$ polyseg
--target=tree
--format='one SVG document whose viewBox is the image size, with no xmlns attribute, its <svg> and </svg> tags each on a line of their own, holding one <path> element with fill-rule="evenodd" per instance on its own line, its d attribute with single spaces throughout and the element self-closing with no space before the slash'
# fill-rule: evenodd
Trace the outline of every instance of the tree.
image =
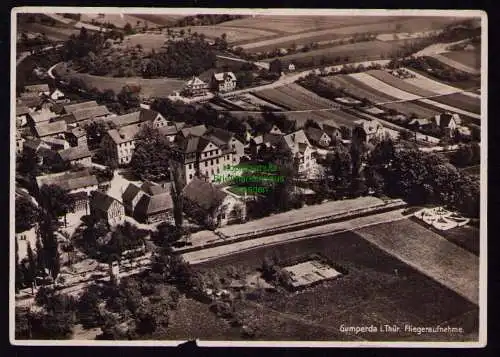
<svg viewBox="0 0 500 357">
<path fill-rule="evenodd" d="M 72 210 L 74 206 L 74 200 L 65 190 L 58 186 L 53 184 L 51 185 L 42 185 L 40 192 L 41 205 L 45 210 L 51 217 L 56 218 L 64 216 L 66 225 L 66 214 Z"/>
<path fill-rule="evenodd" d="M 307 128 L 311 127 L 312 128 L 321 129 L 320 125 L 314 120 L 312 119 L 307 119 L 307 120 L 304 127 Z"/>
<path fill-rule="evenodd" d="M 283 66 L 281 60 L 278 59 L 272 60 L 269 65 L 269 72 L 279 74 L 281 74 L 283 70 Z"/>
<path fill-rule="evenodd" d="M 38 213 L 38 209 L 30 199 L 24 196 L 20 196 L 15 198 L 15 228 L 16 234 L 30 229 L 35 223 L 37 219 Z"/>
<path fill-rule="evenodd" d="M 45 271 L 46 266 L 44 256 L 44 252 L 40 234 L 38 231 L 37 235 L 36 244 L 36 264 L 33 265 L 33 267 L 35 274 L 42 273 L 46 272 Z"/>
<path fill-rule="evenodd" d="M 126 35 L 129 35 L 134 33 L 134 32 L 130 23 L 127 22 L 124 27 L 123 29 Z"/>
<path fill-rule="evenodd" d="M 127 110 L 139 107 L 140 103 L 139 93 L 140 93 L 141 88 L 137 86 L 133 86 L 125 85 L 118 94 L 117 98 L 121 105 L 122 104 L 126 111 Z"/>
<path fill-rule="evenodd" d="M 90 285 L 84 292 L 79 299 L 77 307 L 77 316 L 79 321 L 83 326 L 85 328 L 92 328 L 100 326 L 104 323 L 103 315 L 102 317 L 99 306 L 101 300 L 98 293 L 98 287 L 95 285 Z"/>
<path fill-rule="evenodd" d="M 474 153 L 471 146 L 469 145 L 460 145 L 456 152 L 454 152 L 451 156 L 450 161 L 455 165 L 459 167 L 463 167 L 467 166 L 471 163 L 474 156 Z"/>
<path fill-rule="evenodd" d="M 19 162 L 17 169 L 21 174 L 29 175 L 35 178 L 40 172 L 38 164 L 40 160 L 36 153 L 32 150 L 24 150 L 20 157 Z"/>
<path fill-rule="evenodd" d="M 138 313 L 135 320 L 136 324 L 136 332 L 141 335 L 149 335 L 156 331 L 158 324 L 158 316 L 151 311 L 147 311 L 146 309 L 141 309 Z"/>
<path fill-rule="evenodd" d="M 53 218 L 50 214 L 44 214 L 41 221 L 40 226 L 40 232 L 41 238 L 43 245 L 43 250 L 44 262 L 46 267 L 49 271 L 54 281 L 59 273 L 60 267 L 60 256 L 58 248 L 58 242 L 55 233 Z"/>
<path fill-rule="evenodd" d="M 333 178 L 334 188 L 346 188 L 350 181 L 351 175 L 351 164 L 352 162 L 351 155 L 347 149 L 343 145 L 339 144 L 334 148 L 334 154 L 328 154 L 326 159 L 327 165 L 327 171 L 329 175 Z"/>
</svg>

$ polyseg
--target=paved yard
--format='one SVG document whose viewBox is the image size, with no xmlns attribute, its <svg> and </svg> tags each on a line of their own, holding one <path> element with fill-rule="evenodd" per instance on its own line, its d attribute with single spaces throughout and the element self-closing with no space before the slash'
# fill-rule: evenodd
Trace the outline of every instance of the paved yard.
<svg viewBox="0 0 500 357">
<path fill-rule="evenodd" d="M 310 206 L 267 217 L 249 222 L 239 225 L 233 225 L 221 228 L 216 231 L 226 236 L 233 236 L 241 234 L 250 233 L 264 229 L 282 226 L 306 221 L 318 218 L 325 217 L 340 213 L 358 209 L 367 208 L 382 204 L 383 200 L 373 197 L 359 197 L 361 198 L 328 202 L 322 204 Z"/>
<path fill-rule="evenodd" d="M 122 202 L 122 195 L 130 183 L 134 183 L 139 186 L 143 183 L 139 181 L 131 181 L 125 178 L 123 174 L 122 174 L 119 170 L 114 172 L 114 176 L 110 183 L 110 187 L 107 192 L 107 194 L 116 199 Z"/>
<path fill-rule="evenodd" d="M 435 233 L 410 220 L 401 220 L 394 222 L 358 229 L 355 233 L 404 262 L 476 304 L 479 304 L 479 258 L 473 254 L 461 248 Z"/>
</svg>

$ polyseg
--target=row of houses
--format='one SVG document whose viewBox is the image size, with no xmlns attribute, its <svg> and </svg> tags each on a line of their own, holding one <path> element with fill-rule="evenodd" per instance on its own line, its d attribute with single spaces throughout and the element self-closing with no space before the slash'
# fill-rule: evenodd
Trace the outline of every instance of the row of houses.
<svg viewBox="0 0 500 357">
<path fill-rule="evenodd" d="M 203 81 L 198 77 L 194 76 L 189 80 L 186 83 L 184 87 L 181 92 L 183 95 L 192 97 L 201 96 L 205 96 L 209 91 L 222 93 L 226 93 L 235 90 L 237 85 L 237 78 L 233 72 L 222 72 L 220 73 L 213 73 L 208 82 Z"/>
</svg>

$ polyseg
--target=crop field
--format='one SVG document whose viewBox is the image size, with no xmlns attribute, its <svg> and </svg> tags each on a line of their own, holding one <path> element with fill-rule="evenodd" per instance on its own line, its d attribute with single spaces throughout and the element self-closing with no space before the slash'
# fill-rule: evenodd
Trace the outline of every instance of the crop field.
<svg viewBox="0 0 500 357">
<path fill-rule="evenodd" d="M 184 17 L 184 15 L 177 15 L 155 14 L 133 14 L 134 17 L 140 20 L 149 22 L 148 23 L 152 23 L 157 25 L 164 26 L 173 25 L 176 21 Z"/>
<path fill-rule="evenodd" d="M 399 45 L 394 45 L 390 43 L 379 41 L 368 41 L 366 42 L 360 42 L 352 44 L 341 45 L 337 46 L 293 54 L 279 57 L 280 61 L 286 65 L 292 62 L 303 66 L 310 65 L 317 66 L 322 64 L 322 60 L 325 59 L 336 60 L 340 64 L 348 62 L 357 62 L 381 59 L 383 57 L 389 57 L 395 50 L 399 49 Z M 264 60 L 264 62 L 271 62 L 274 58 Z"/>
<path fill-rule="evenodd" d="M 422 97 L 428 97 L 436 95 L 437 93 L 415 86 L 410 83 L 404 81 L 404 80 L 400 79 L 385 71 L 381 70 L 372 70 L 365 72 L 377 79 L 389 85 L 406 92 Z"/>
<path fill-rule="evenodd" d="M 370 87 L 350 76 L 346 75 L 334 75 L 336 76 L 324 77 L 322 78 L 323 80 L 337 89 L 343 89 L 347 92 L 355 97 L 360 98 L 365 98 L 370 101 L 374 103 L 382 103 L 390 101 L 397 100 L 395 98 L 388 95 Z"/>
<path fill-rule="evenodd" d="M 449 108 L 449 107 L 435 101 L 431 101 L 415 100 L 416 101 L 406 102 L 404 104 L 412 105 L 413 104 L 418 105 L 418 107 L 425 108 L 429 110 L 434 111 L 436 114 L 441 113 L 444 111 L 444 107 L 440 107 L 437 105 L 442 105 Z M 471 123 L 480 124 L 480 118 L 478 118 L 476 114 L 476 116 L 472 116 L 465 114 L 464 113 L 460 111 L 461 112 L 456 112 L 460 115 L 461 119 Z"/>
<path fill-rule="evenodd" d="M 391 96 L 400 100 L 413 100 L 421 98 L 420 96 L 406 92 L 384 82 L 372 76 L 365 72 L 361 72 L 359 73 L 350 74 L 350 76 L 370 87 L 387 94 L 387 95 Z"/>
<path fill-rule="evenodd" d="M 481 58 L 480 49 L 472 51 L 459 51 L 447 52 L 440 54 L 443 56 L 473 69 L 478 70 L 481 68 Z"/>
<path fill-rule="evenodd" d="M 429 90 L 435 93 L 440 94 L 449 94 L 457 92 L 461 90 L 457 88 L 428 77 L 407 68 L 404 69 L 409 72 L 415 76 L 415 78 L 410 78 L 404 79 L 404 81 L 420 88 Z"/>
<path fill-rule="evenodd" d="M 474 66 L 470 66 L 458 61 L 454 60 L 454 59 L 444 55 L 438 54 L 433 54 L 432 57 L 445 64 L 446 65 L 463 72 L 474 75 L 480 75 L 480 60 L 480 56 L 476 58 L 477 63 L 474 64 Z M 479 67 L 479 68 L 475 68 L 475 67 Z M 471 62 L 473 61 L 468 60 Z"/>
<path fill-rule="evenodd" d="M 81 21 L 90 23 L 94 20 L 100 23 L 110 23 L 114 25 L 119 28 L 123 28 L 128 22 L 133 28 L 138 25 L 142 27 L 145 25 L 146 20 L 148 27 L 156 27 L 159 25 L 163 25 L 167 19 L 172 16 L 167 16 L 164 20 L 159 23 L 154 22 L 150 19 L 146 19 L 142 16 L 148 17 L 148 15 L 139 15 L 139 16 L 128 14 L 110 14 L 108 13 L 96 14 L 83 13 L 81 16 Z M 156 20 L 161 20 L 163 15 L 153 15 Z"/>
<path fill-rule="evenodd" d="M 249 42 L 239 45 L 249 52 L 258 52 L 271 50 L 277 47 L 286 47 L 294 43 L 298 45 L 309 43 L 312 41 L 317 42 L 343 37 L 347 37 L 357 33 L 381 33 L 404 32 L 416 32 L 437 29 L 454 21 L 452 18 L 406 17 L 397 16 L 393 17 L 361 16 L 321 16 L 304 18 L 297 16 L 265 16 L 230 21 L 219 26 L 228 26 L 254 28 L 289 33 L 290 35 L 254 42 Z"/>
<path fill-rule="evenodd" d="M 266 31 L 267 30 L 241 28 L 233 27 L 223 27 L 219 25 L 215 25 L 211 26 L 190 26 L 182 28 L 172 28 L 173 30 L 178 31 L 182 29 L 187 32 L 190 28 L 192 33 L 196 32 L 199 34 L 204 34 L 207 38 L 212 39 L 219 37 L 223 34 L 226 34 L 226 39 L 229 44 L 241 41 L 259 39 L 263 37 L 273 36 L 276 35 L 274 32 Z"/>
<path fill-rule="evenodd" d="M 337 104 L 308 91 L 297 84 L 292 84 L 270 89 L 266 89 L 254 92 L 252 94 L 256 96 L 286 109 L 291 110 L 301 110 L 320 109 L 338 107 Z"/>
<path fill-rule="evenodd" d="M 408 323 L 420 326 L 430 326 L 443 323 L 452 319 L 464 328 L 469 338 L 477 338 L 478 316 L 478 308 L 455 293 L 422 274 L 368 242 L 353 231 L 322 238 L 307 240 L 258 249 L 222 258 L 195 267 L 203 271 L 209 269 L 221 274 L 231 266 L 241 269 L 259 269 L 265 257 L 276 257 L 281 261 L 297 259 L 313 254 L 320 254 L 346 270 L 347 274 L 338 279 L 321 284 L 298 293 L 277 292 L 268 294 L 246 307 L 261 321 L 266 321 L 266 330 L 273 335 L 261 338 L 292 339 L 303 339 L 309 336 L 311 327 L 323 327 L 322 336 L 314 339 L 329 339 L 352 340 L 355 336 L 342 334 L 339 330 L 340 325 L 376 325 L 394 322 Z M 433 336 L 423 335 L 393 334 L 390 340 L 429 340 Z M 387 340 L 387 335 L 375 333 L 357 334 L 362 339 L 373 340 Z M 272 323 L 269 319 L 277 314 L 285 318 L 279 323 Z M 446 335 L 446 339 L 460 340 L 466 338 L 461 335 Z M 287 321 L 300 321 L 301 325 L 290 328 Z"/>
<path fill-rule="evenodd" d="M 438 114 L 443 111 L 437 108 L 434 110 L 420 105 L 414 102 L 396 102 L 392 103 L 388 103 L 383 105 L 384 108 L 396 110 L 398 112 L 407 116 L 410 116 L 414 114 L 419 118 L 430 118 Z"/>
<path fill-rule="evenodd" d="M 140 95 L 144 97 L 149 97 L 153 96 L 160 97 L 165 97 L 171 95 L 173 91 L 178 91 L 185 85 L 185 81 L 174 79 L 164 78 L 146 79 L 138 77 L 112 77 L 96 76 L 88 74 L 78 73 L 72 71 L 68 72 L 64 71 L 65 65 L 60 65 L 55 68 L 55 74 L 59 77 L 68 80 L 71 78 L 81 78 L 86 83 L 88 87 L 95 87 L 101 91 L 108 89 L 110 89 L 117 93 L 126 85 L 139 85 L 141 89 Z"/>
<path fill-rule="evenodd" d="M 444 104 L 476 114 L 480 114 L 481 102 L 480 98 L 476 98 L 460 93 L 455 93 L 447 95 L 433 98 L 431 100 Z"/>
</svg>

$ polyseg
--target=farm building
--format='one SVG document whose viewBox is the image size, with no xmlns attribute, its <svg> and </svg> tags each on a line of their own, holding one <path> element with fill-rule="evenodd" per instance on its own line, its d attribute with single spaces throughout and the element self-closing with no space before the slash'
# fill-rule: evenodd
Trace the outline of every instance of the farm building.
<svg viewBox="0 0 500 357">
<path fill-rule="evenodd" d="M 123 223 L 125 218 L 125 212 L 123 204 L 114 198 L 109 196 L 103 192 L 97 191 L 93 191 L 90 195 L 89 205 L 90 207 L 90 213 L 94 218 L 101 219 L 105 220 L 110 226 L 115 226 Z"/>
<path fill-rule="evenodd" d="M 151 223 L 161 221 L 173 222 L 173 203 L 170 191 L 170 185 L 163 186 L 147 181 L 139 187 L 134 184 L 130 184 L 122 195 L 122 199 L 126 215 L 132 216 L 140 222 Z"/>
<path fill-rule="evenodd" d="M 20 104 L 16 104 L 16 127 L 20 127 L 25 126 L 28 122 L 28 116 L 30 112 L 29 108 L 27 106 Z"/>
<path fill-rule="evenodd" d="M 153 128 L 159 128 L 165 126 L 169 123 L 161 114 L 155 111 L 147 109 L 139 109 L 141 110 L 130 113 L 114 117 L 110 121 L 118 128 L 125 126 L 142 122 L 150 122 Z"/>
<path fill-rule="evenodd" d="M 86 101 L 84 102 L 76 103 L 63 106 L 64 111 L 66 114 L 70 114 L 75 112 L 75 111 L 87 108 L 90 108 L 98 106 L 97 102 L 95 101 Z"/>
<path fill-rule="evenodd" d="M 237 79 L 233 72 L 223 72 L 221 73 L 214 73 L 211 78 L 211 82 L 210 87 L 213 91 L 223 93 L 232 91 L 236 89 Z"/>
<path fill-rule="evenodd" d="M 377 120 L 370 120 L 372 121 L 364 120 L 359 120 L 356 125 L 353 131 L 353 137 L 358 140 L 366 143 L 371 142 L 375 140 L 382 140 L 385 136 L 386 133 L 384 128 L 381 123 Z"/>
<path fill-rule="evenodd" d="M 87 138 L 85 130 L 79 127 L 71 129 L 70 129 L 65 132 L 65 137 L 66 139 L 72 147 L 83 145 L 87 145 Z"/>
<path fill-rule="evenodd" d="M 322 126 L 323 132 L 327 134 L 330 138 L 332 142 L 336 142 L 342 140 L 342 133 L 339 127 L 335 126 L 332 124 L 323 123 Z"/>
<path fill-rule="evenodd" d="M 169 141 L 170 142 L 174 142 L 175 138 L 179 133 L 186 123 L 182 122 L 168 122 L 166 126 L 161 127 L 158 129 L 161 135 L 165 136 Z"/>
<path fill-rule="evenodd" d="M 39 124 L 48 122 L 52 119 L 58 116 L 48 108 L 43 108 L 39 110 L 30 111 L 27 115 L 28 124 L 32 127 Z"/>
<path fill-rule="evenodd" d="M 53 100 L 61 100 L 65 98 L 65 94 L 60 90 L 59 89 L 55 89 L 50 95 L 50 98 Z"/>
<path fill-rule="evenodd" d="M 434 116 L 433 120 L 440 129 L 445 136 L 452 137 L 455 135 L 455 130 L 457 129 L 458 125 L 461 121 L 459 115 L 447 112 Z"/>
<path fill-rule="evenodd" d="M 205 225 L 210 228 L 221 227 L 231 223 L 238 222 L 246 216 L 246 207 L 243 202 L 228 194 L 222 191 L 212 184 L 203 180 L 194 177 L 187 186 L 183 189 L 182 196 L 184 200 L 184 209 L 187 215 L 191 217 L 198 222 Z"/>
<path fill-rule="evenodd" d="M 50 95 L 50 89 L 48 84 L 39 84 L 35 85 L 29 85 L 24 87 L 24 91 L 27 93 L 34 93 L 37 95 Z"/>
<path fill-rule="evenodd" d="M 69 148 L 70 147 L 69 143 L 65 140 L 61 138 L 46 137 L 41 139 L 42 141 L 48 145 L 49 145 L 52 150 L 64 150 Z"/>
<path fill-rule="evenodd" d="M 288 71 L 291 72 L 295 71 L 296 69 L 295 65 L 292 63 L 291 62 L 288 66 Z"/>
<path fill-rule="evenodd" d="M 203 96 L 207 94 L 209 89 L 209 84 L 208 84 L 200 79 L 200 78 L 193 76 L 186 84 L 182 91 L 183 95 L 194 97 L 197 96 Z"/>
<path fill-rule="evenodd" d="M 65 132 L 67 131 L 67 126 L 66 122 L 62 121 L 57 121 L 52 123 L 46 122 L 42 123 L 38 125 L 35 125 L 34 129 L 35 133 L 38 138 L 51 137 L 63 137 Z"/>
</svg>

